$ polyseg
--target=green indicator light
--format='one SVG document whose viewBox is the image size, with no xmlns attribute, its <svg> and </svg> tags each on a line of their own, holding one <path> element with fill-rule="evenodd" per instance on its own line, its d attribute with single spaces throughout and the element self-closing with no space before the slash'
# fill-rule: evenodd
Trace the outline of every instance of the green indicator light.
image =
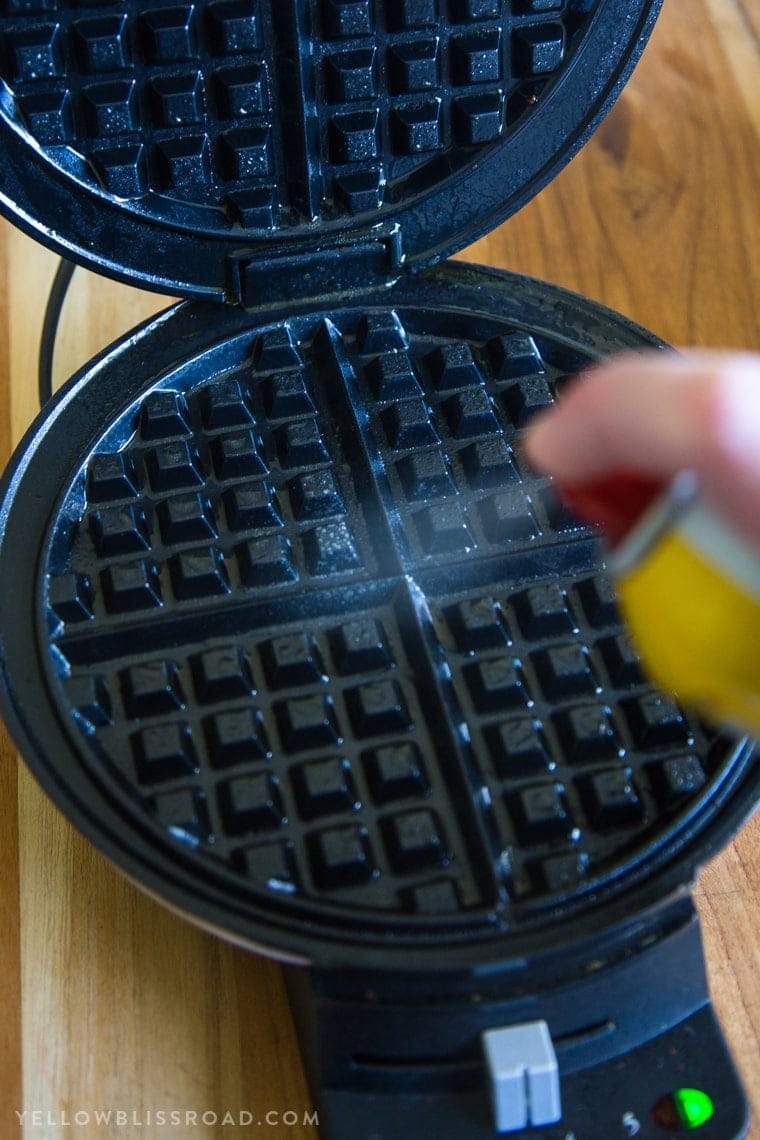
<svg viewBox="0 0 760 1140">
<path fill-rule="evenodd" d="M 683 1126 L 688 1130 L 697 1129 L 712 1118 L 714 1110 L 713 1101 L 707 1094 L 700 1090 L 692 1088 L 680 1088 L 673 1093 L 673 1099 Z"/>
</svg>

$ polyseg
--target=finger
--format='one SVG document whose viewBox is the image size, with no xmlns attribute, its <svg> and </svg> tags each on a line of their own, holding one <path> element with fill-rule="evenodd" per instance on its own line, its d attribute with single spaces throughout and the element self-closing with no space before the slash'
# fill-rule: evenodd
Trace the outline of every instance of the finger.
<svg viewBox="0 0 760 1140">
<path fill-rule="evenodd" d="M 619 470 L 634 470 L 664 479 L 687 467 L 696 469 L 709 496 L 719 508 L 760 541 L 760 358 L 749 354 L 691 353 L 681 356 L 662 353 L 629 354 L 601 363 L 566 388 L 555 407 L 536 420 L 526 439 L 524 449 L 529 462 L 568 484 L 580 484 Z"/>
</svg>

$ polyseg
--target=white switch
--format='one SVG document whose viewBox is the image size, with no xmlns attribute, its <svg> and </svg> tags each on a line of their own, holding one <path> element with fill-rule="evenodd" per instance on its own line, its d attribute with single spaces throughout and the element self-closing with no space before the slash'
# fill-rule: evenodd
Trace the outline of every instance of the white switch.
<svg viewBox="0 0 760 1140">
<path fill-rule="evenodd" d="M 490 1088 L 493 1105 L 495 1129 L 500 1133 L 555 1123 L 561 1119 L 561 1100 L 557 1059 L 547 1024 L 543 1020 L 484 1031 L 482 1040 L 490 1081 Z"/>
</svg>

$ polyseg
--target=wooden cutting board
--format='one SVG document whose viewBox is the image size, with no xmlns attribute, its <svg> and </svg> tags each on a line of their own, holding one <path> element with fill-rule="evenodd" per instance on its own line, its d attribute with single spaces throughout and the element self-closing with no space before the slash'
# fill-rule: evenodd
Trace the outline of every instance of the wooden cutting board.
<svg viewBox="0 0 760 1140">
<path fill-rule="evenodd" d="M 319 1135 L 302 1118 L 310 1107 L 277 966 L 228 946 L 168 913 L 128 884 L 64 821 L 17 762 L 12 746 L 0 730 L 0 1137 L 20 1136 L 17 1112 L 51 1114 L 25 1132 L 26 1137 L 86 1140 L 109 1136 L 300 1137 Z M 469 260 L 515 269 L 584 293 L 632 317 L 676 345 L 759 346 L 760 163 L 760 3 L 756 0 L 669 0 L 643 61 L 612 113 L 578 159 L 522 213 L 463 254 Z M 701 875 L 697 890 L 714 999 L 754 1106 L 753 1140 L 760 1138 L 760 816 Z M 3 462 L 36 413 L 36 357 L 41 317 L 56 259 L 3 223 L 0 227 L 0 458 Z M 168 302 L 77 271 L 59 339 L 55 376 L 60 380 L 121 333 Z M 148 1111 L 251 1111 L 253 1126 L 174 1129 L 160 1126 L 63 1127 L 66 1114 L 111 1107 L 147 1120 Z"/>
</svg>

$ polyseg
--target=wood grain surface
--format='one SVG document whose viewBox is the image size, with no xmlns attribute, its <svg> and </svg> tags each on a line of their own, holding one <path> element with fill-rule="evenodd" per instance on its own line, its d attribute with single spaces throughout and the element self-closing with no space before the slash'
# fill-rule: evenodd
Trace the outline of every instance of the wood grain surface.
<svg viewBox="0 0 760 1140">
<path fill-rule="evenodd" d="M 0 731 L 0 1139 L 20 1136 L 17 1111 L 51 1111 L 54 1115 L 110 1106 L 143 1116 L 150 1110 L 252 1110 L 256 1118 L 310 1107 L 277 966 L 200 932 L 137 892 L 70 828 L 16 761 L 12 747 Z M 616 308 L 675 344 L 760 347 L 758 262 L 760 161 L 760 6 L 756 0 L 668 0 L 643 61 L 611 114 L 579 158 L 521 214 L 465 252 L 466 259 L 507 267 L 562 284 Z M 696 890 L 714 999 L 754 1105 L 752 1140 L 760 1140 L 760 818 L 755 818 L 701 876 Z M 0 458 L 4 459 L 36 413 L 36 356 L 41 315 L 55 264 L 54 258 L 3 223 L 0 227 Z M 65 313 L 56 361 L 59 379 L 166 301 L 77 272 Z M 160 1127 L 68 1129 L 54 1123 L 25 1130 L 34 1138 L 136 1136 L 149 1140 L 180 1132 Z M 187 1135 L 316 1137 L 310 1126 L 254 1126 L 250 1129 L 200 1127 Z"/>
</svg>

